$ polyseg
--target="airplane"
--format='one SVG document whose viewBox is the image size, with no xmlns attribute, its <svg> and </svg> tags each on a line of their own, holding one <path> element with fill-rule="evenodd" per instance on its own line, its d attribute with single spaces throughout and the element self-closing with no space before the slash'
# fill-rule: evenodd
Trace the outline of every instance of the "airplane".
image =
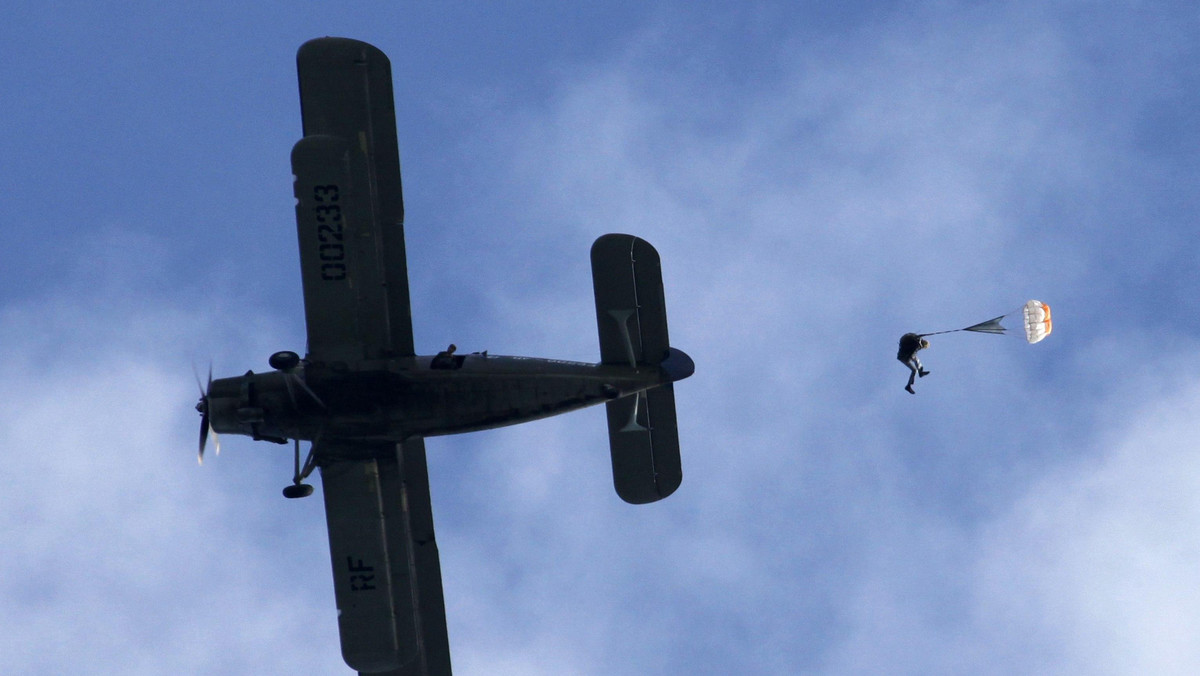
<svg viewBox="0 0 1200 676">
<path fill-rule="evenodd" d="M 439 556 L 434 533 L 424 438 L 512 425 L 600 404 L 606 405 L 614 486 L 619 497 L 632 504 L 652 503 L 674 493 L 682 479 L 673 383 L 694 374 L 692 358 L 669 345 L 660 259 L 652 245 L 629 234 L 607 234 L 594 241 L 591 259 L 600 351 L 600 363 L 457 352 L 453 345 L 434 355 L 415 354 L 403 229 L 403 202 L 390 61 L 377 47 L 348 38 L 319 38 L 303 44 L 297 55 L 303 134 L 291 152 L 307 338 L 307 355 L 282 350 L 270 356 L 271 371 L 213 380 L 201 387 L 199 455 L 201 462 L 210 435 L 235 434 L 293 446 L 294 476 L 283 492 L 287 498 L 307 497 L 314 489 L 303 481 L 319 469 L 326 513 L 342 655 L 348 666 L 360 672 L 415 676 L 448 676 L 451 668 Z M 305 461 L 300 460 L 301 440 L 311 442 Z"/>
</svg>

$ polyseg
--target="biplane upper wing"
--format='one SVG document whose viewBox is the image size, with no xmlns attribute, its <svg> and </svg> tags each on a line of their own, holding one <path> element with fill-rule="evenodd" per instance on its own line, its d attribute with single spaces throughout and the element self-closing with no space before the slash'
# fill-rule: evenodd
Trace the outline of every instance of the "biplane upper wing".
<svg viewBox="0 0 1200 676">
<path fill-rule="evenodd" d="M 385 54 L 367 43 L 341 38 L 323 38 L 304 43 L 297 56 L 304 135 L 292 151 L 292 161 L 310 363 L 347 362 L 414 354 L 403 227 L 403 204 L 390 63 Z"/>
<path fill-rule="evenodd" d="M 328 459 L 321 467 L 321 471 L 343 657 L 349 666 L 365 673 L 386 673 L 401 676 L 450 676 L 451 670 L 439 556 L 434 534 L 424 442 L 419 437 L 400 444 L 321 441 L 320 453 Z"/>
</svg>

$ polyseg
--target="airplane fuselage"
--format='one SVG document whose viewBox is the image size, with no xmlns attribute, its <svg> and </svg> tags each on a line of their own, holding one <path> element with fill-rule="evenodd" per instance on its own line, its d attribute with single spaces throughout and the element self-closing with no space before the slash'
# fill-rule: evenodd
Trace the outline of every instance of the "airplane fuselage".
<svg viewBox="0 0 1200 676">
<path fill-rule="evenodd" d="M 416 436 L 436 436 L 494 428 L 547 417 L 628 396 L 690 375 L 693 368 L 690 358 L 676 349 L 671 359 L 659 366 L 638 367 L 483 354 L 424 356 L 343 364 L 309 364 L 287 371 L 272 371 L 214 380 L 209 391 L 211 423 L 215 432 L 239 434 L 283 443 L 288 439 L 351 439 L 364 442 L 399 441 Z"/>
<path fill-rule="evenodd" d="M 343 659 L 356 672 L 443 676 L 451 675 L 450 648 L 424 437 L 483 430 L 543 418 L 603 403 L 614 491 L 624 502 L 641 505 L 670 497 L 683 481 L 673 383 L 694 374 L 693 360 L 670 344 L 660 256 L 650 243 L 630 234 L 606 233 L 594 240 L 590 253 L 600 363 L 456 353 L 453 345 L 433 356 L 417 356 L 413 338 L 398 141 L 390 60 L 378 48 L 357 40 L 326 37 L 308 41 L 296 53 L 303 135 L 292 148 L 291 165 L 306 331 L 306 357 L 285 350 L 270 356 L 271 371 L 200 382 L 198 460 L 216 431 L 292 445 L 294 473 L 282 496 L 303 499 L 315 490 L 303 481 L 319 470 L 329 539 L 331 569 Z M 300 440 L 312 442 L 302 463 Z"/>
</svg>

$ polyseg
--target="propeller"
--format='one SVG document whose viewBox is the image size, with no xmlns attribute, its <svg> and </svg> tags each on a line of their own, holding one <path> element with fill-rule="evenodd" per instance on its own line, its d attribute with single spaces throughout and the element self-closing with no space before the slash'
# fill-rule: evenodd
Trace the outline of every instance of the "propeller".
<svg viewBox="0 0 1200 676">
<path fill-rule="evenodd" d="M 202 464 L 208 438 L 211 434 L 215 451 L 219 456 L 220 449 L 219 438 L 211 426 L 208 393 L 211 388 L 212 380 L 212 370 L 210 365 L 208 376 L 208 386 L 206 387 L 201 383 L 198 373 L 195 374 L 198 386 L 201 393 L 201 397 L 195 409 L 201 414 L 201 427 L 199 437 L 198 464 Z"/>
</svg>

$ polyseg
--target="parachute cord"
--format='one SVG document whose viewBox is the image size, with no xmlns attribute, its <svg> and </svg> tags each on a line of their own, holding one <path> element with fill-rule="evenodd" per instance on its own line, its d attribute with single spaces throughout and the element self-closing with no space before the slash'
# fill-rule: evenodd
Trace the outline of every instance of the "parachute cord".
<svg viewBox="0 0 1200 676">
<path fill-rule="evenodd" d="M 966 331 L 972 327 L 964 327 L 964 328 L 927 333 L 917 334 L 919 337 L 923 337 L 946 334 L 950 333 Z M 1001 320 L 1018 313 L 1023 312 L 1024 306 L 1023 305 L 1007 313 L 996 318 L 995 321 Z"/>
</svg>

